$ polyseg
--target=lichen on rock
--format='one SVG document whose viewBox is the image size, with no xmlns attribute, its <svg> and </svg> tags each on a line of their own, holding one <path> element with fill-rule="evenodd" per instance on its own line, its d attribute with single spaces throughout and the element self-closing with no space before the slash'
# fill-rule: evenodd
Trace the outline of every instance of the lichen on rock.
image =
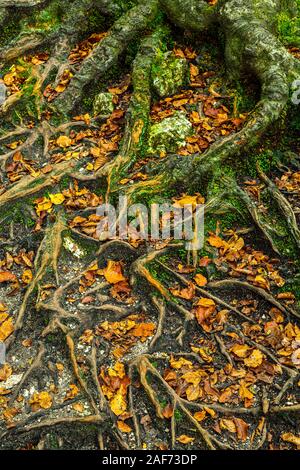
<svg viewBox="0 0 300 470">
<path fill-rule="evenodd" d="M 163 97 L 175 94 L 186 82 L 188 68 L 186 59 L 182 58 L 178 58 L 172 53 L 168 52 L 161 55 L 157 58 L 156 62 L 152 68 L 152 80 L 154 89 L 156 93 L 159 97 Z"/>
<path fill-rule="evenodd" d="M 94 98 L 93 109 L 94 115 L 108 115 L 112 113 L 114 109 L 113 99 L 113 95 L 110 93 L 100 93 Z"/>
<path fill-rule="evenodd" d="M 185 146 L 187 137 L 193 133 L 193 129 L 192 125 L 188 120 L 183 112 L 176 112 L 173 116 L 165 118 L 161 122 L 153 124 L 150 129 L 148 144 L 148 154 L 158 154 L 161 152 L 176 152 L 179 147 Z"/>
</svg>

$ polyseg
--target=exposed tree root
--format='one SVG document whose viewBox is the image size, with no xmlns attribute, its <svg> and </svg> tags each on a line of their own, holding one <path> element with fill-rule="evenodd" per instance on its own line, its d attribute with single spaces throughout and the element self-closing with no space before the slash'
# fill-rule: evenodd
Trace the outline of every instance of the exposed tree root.
<svg viewBox="0 0 300 470">
<path fill-rule="evenodd" d="M 216 288 L 226 288 L 230 289 L 232 287 L 249 290 L 257 294 L 266 300 L 272 305 L 276 307 L 287 315 L 292 315 L 299 319 L 300 315 L 299 313 L 288 306 L 284 306 L 269 293 L 265 290 L 261 288 L 248 283 L 248 282 L 241 281 L 234 279 L 223 279 L 225 280 L 210 282 L 207 287 Z"/>
<path fill-rule="evenodd" d="M 220 176 L 224 164 L 236 166 L 261 139 L 280 117 L 288 104 L 291 84 L 300 74 L 299 62 L 282 46 L 276 36 L 276 15 L 284 8 L 281 0 L 262 0 L 258 9 L 256 0 L 220 0 L 213 5 L 201 0 L 154 0 L 134 2 L 134 7 L 105 0 L 66 0 L 61 7 L 62 22 L 44 31 L 29 27 L 1 50 L 0 57 L 5 67 L 25 53 L 50 48 L 52 53 L 48 61 L 33 71 L 35 80 L 33 89 L 37 111 L 35 122 L 28 125 L 21 116 L 21 125 L 1 133 L 0 144 L 11 149 L 0 156 L 4 182 L 0 194 L 0 207 L 3 212 L 10 206 L 55 186 L 66 176 L 91 185 L 93 191 L 100 190 L 107 203 L 120 191 L 132 202 L 175 189 L 182 193 L 199 192 L 206 195 L 205 214 L 212 217 L 234 211 L 229 199 L 233 197 L 241 203 L 276 253 L 281 254 L 276 239 L 276 231 L 259 208 L 233 177 Z M 202 411 L 209 409 L 226 417 L 237 416 L 264 420 L 259 433 L 253 434 L 244 447 L 255 449 L 266 448 L 273 415 L 299 413 L 300 404 L 284 404 L 285 396 L 293 390 L 299 377 L 299 370 L 290 363 L 281 363 L 274 351 L 247 336 L 239 326 L 239 321 L 254 328 L 256 321 L 214 291 L 225 289 L 249 291 L 280 310 L 288 319 L 292 316 L 299 321 L 300 313 L 287 305 L 283 305 L 270 293 L 247 282 L 231 279 L 210 282 L 203 288 L 195 286 L 195 294 L 211 300 L 229 311 L 231 321 L 226 321 L 223 331 L 202 331 L 197 323 L 190 303 L 175 298 L 161 276 L 154 275 L 150 266 L 155 266 L 186 287 L 190 281 L 159 258 L 181 247 L 175 243 L 164 249 L 152 249 L 151 243 L 135 248 L 125 241 L 115 240 L 104 243 L 73 228 L 68 232 L 89 248 L 89 257 L 104 265 L 113 260 L 122 261 L 130 277 L 122 287 L 135 293 L 131 303 L 125 304 L 109 295 L 110 283 L 103 279 L 82 289 L 77 289 L 89 268 L 80 258 L 77 269 L 62 283 L 64 273 L 62 253 L 62 244 L 68 217 L 85 216 L 95 208 L 89 206 L 83 211 L 75 209 L 66 213 L 56 207 L 48 218 L 44 236 L 35 255 L 32 280 L 24 292 L 14 323 L 14 331 L 5 342 L 11 358 L 28 316 L 35 322 L 35 314 L 44 314 L 44 318 L 36 322 L 39 350 L 9 397 L 9 407 L 14 406 L 31 378 L 40 379 L 39 372 L 50 373 L 43 362 L 48 352 L 55 353 L 45 345 L 61 336 L 72 378 L 81 388 L 80 398 L 84 399 L 88 415 L 74 416 L 60 416 L 58 412 L 78 401 L 72 399 L 9 423 L 1 438 L 49 428 L 81 424 L 94 424 L 97 444 L 103 451 L 111 439 L 119 449 L 142 448 L 143 436 L 135 395 L 140 387 L 153 405 L 158 420 L 165 420 L 164 406 L 161 402 L 157 386 L 161 388 L 172 410 L 169 438 L 173 450 L 178 444 L 177 433 L 182 423 L 176 422 L 176 411 L 185 417 L 184 425 L 199 437 L 201 447 L 209 449 L 232 449 L 232 445 L 205 422 L 201 424 L 194 416 L 195 410 Z M 217 141 L 203 153 L 185 156 L 174 155 L 151 162 L 146 161 L 146 180 L 124 186 L 119 184 L 145 157 L 153 98 L 152 73 L 158 55 L 164 53 L 170 31 L 162 12 L 181 28 L 202 35 L 219 27 L 224 37 L 227 68 L 232 78 L 240 80 L 246 68 L 259 82 L 261 87 L 259 99 L 242 130 Z M 70 113 L 81 110 L 81 106 L 90 88 L 107 81 L 106 76 L 120 60 L 135 40 L 140 47 L 132 65 L 132 95 L 125 119 L 125 130 L 118 155 L 93 173 L 82 165 L 68 161 L 56 164 L 45 175 L 41 169 L 39 176 L 23 176 L 19 182 L 6 187 L 5 169 L 15 156 L 14 146 L 9 147 L 14 139 L 21 139 L 16 151 L 31 155 L 41 146 L 41 157 L 46 161 L 52 152 L 51 141 L 60 133 L 73 135 L 76 125 L 98 132 L 101 116 L 87 119 L 85 114 L 74 122 Z M 268 385 L 263 384 L 256 395 L 254 405 L 248 406 L 237 398 L 232 406 L 204 400 L 189 401 L 174 390 L 151 360 L 167 361 L 172 357 L 185 358 L 204 369 L 213 365 L 199 354 L 186 349 L 187 344 L 191 345 L 190 327 L 195 325 L 202 342 L 212 344 L 221 363 L 238 371 L 241 364 L 227 345 L 227 335 L 258 351 L 283 372 L 282 382 L 274 383 L 270 397 Z M 139 316 L 155 318 L 156 323 L 153 335 L 129 349 L 121 359 L 94 329 L 105 319 L 106 325 L 131 321 Z M 89 15 L 95 9 L 115 22 L 107 34 L 80 64 L 73 67 L 67 62 L 68 53 L 88 28 Z M 128 373 L 126 413 L 114 413 L 109 397 L 101 383 L 103 370 L 107 367 L 114 378 L 116 364 Z M 285 220 L 296 246 L 300 249 L 300 233 L 295 214 L 290 204 L 259 166 L 257 172 Z M 12 6 L 30 13 L 49 4 L 43 0 L 2 0 L 0 8 L 0 25 L 11 20 Z M 44 87 L 51 82 L 55 89 L 66 67 L 75 75 L 50 106 L 43 97 Z M 26 103 L 27 95 L 22 89 L 10 95 L 1 108 L 2 117 L 9 118 L 17 107 Z M 172 354 L 162 351 L 170 315 L 176 322 L 168 332 L 175 339 Z M 3 247 L 12 245 L 19 226 L 11 220 Z M 132 420 L 134 432 L 128 440 L 122 430 L 122 418 Z M 85 141 L 97 148 L 101 137 L 92 138 L 87 135 Z M 89 338 L 83 347 L 75 342 L 83 334 Z M 47 281 L 49 291 L 43 297 L 42 287 Z M 52 364 L 60 365 L 57 351 Z M 212 189 L 218 183 L 217 195 Z M 10 217 L 4 215 L 1 225 Z M 118 375 L 113 386 L 118 388 Z M 43 115 L 49 113 L 48 121 Z"/>
</svg>

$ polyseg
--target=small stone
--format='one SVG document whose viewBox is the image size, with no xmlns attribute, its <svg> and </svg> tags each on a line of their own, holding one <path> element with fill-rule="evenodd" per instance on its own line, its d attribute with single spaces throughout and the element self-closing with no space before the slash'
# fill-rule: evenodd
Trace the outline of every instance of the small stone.
<svg viewBox="0 0 300 470">
<path fill-rule="evenodd" d="M 6 100 L 7 88 L 5 84 L 2 82 L 0 82 L 0 107 Z"/>
<path fill-rule="evenodd" d="M 113 96 L 111 93 L 100 93 L 95 97 L 93 105 L 93 109 L 94 115 L 109 115 L 114 111 Z"/>
<path fill-rule="evenodd" d="M 184 85 L 186 81 L 188 68 L 186 59 L 182 58 L 178 58 L 172 53 L 168 52 L 158 59 L 152 70 L 152 76 L 153 86 L 158 96 L 161 97 L 169 96 L 174 94 Z"/>
<path fill-rule="evenodd" d="M 183 112 L 176 112 L 173 116 L 165 118 L 159 123 L 154 124 L 151 126 L 148 144 L 148 153 L 158 155 L 162 152 L 176 152 L 178 148 L 186 145 L 186 137 L 192 135 L 193 131 L 192 125 Z"/>
</svg>

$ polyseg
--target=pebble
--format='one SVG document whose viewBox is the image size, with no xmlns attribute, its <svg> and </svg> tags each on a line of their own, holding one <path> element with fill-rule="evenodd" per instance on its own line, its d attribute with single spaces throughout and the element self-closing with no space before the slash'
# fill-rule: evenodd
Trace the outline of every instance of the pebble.
<svg viewBox="0 0 300 470">
<path fill-rule="evenodd" d="M 0 105 L 2 105 L 6 100 L 7 88 L 3 82 L 0 82 Z"/>
</svg>

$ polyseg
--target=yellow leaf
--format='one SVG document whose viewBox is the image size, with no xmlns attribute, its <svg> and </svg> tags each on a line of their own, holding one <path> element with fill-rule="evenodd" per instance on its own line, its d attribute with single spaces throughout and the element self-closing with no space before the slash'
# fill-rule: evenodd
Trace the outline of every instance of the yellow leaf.
<svg viewBox="0 0 300 470">
<path fill-rule="evenodd" d="M 33 276 L 32 271 L 30 269 L 26 269 L 26 271 L 25 269 L 22 275 L 22 280 L 25 284 L 29 284 L 32 280 Z"/>
<path fill-rule="evenodd" d="M 120 362 L 117 362 L 114 366 L 113 368 L 109 368 L 108 371 L 109 376 L 112 377 L 118 377 L 122 379 L 124 376 L 125 378 L 125 371 L 124 364 Z"/>
<path fill-rule="evenodd" d="M 65 199 L 65 197 L 64 195 L 60 193 L 55 193 L 57 194 L 50 194 L 49 196 L 52 203 L 52 204 L 57 205 L 59 205 L 63 203 Z"/>
<path fill-rule="evenodd" d="M 182 357 L 177 360 L 173 359 L 175 358 L 170 359 L 170 364 L 172 368 L 176 369 L 180 369 L 184 366 L 187 366 L 188 368 L 192 368 L 193 365 L 191 361 L 187 360 Z"/>
<path fill-rule="evenodd" d="M 92 163 L 88 163 L 86 166 L 86 170 L 91 171 L 95 170 L 94 169 L 94 165 Z"/>
<path fill-rule="evenodd" d="M 214 234 L 212 234 L 207 240 L 210 245 L 217 248 L 223 247 L 226 243 L 226 242 L 219 237 Z"/>
<path fill-rule="evenodd" d="M 244 381 L 241 381 L 239 391 L 239 396 L 243 399 L 253 399 L 254 395 L 247 387 Z"/>
<path fill-rule="evenodd" d="M 204 409 L 213 419 L 216 415 L 215 409 L 214 411 L 213 409 L 208 407 L 204 407 Z"/>
<path fill-rule="evenodd" d="M 41 408 L 45 409 L 49 409 L 52 405 L 52 398 L 48 392 L 41 392 L 39 395 L 39 399 Z"/>
<path fill-rule="evenodd" d="M 215 304 L 214 300 L 207 298 L 200 298 L 197 303 L 198 306 L 206 307 L 210 307 L 215 306 Z"/>
<path fill-rule="evenodd" d="M 263 361 L 263 355 L 260 350 L 256 349 L 254 350 L 253 350 L 250 356 L 244 359 L 244 362 L 246 366 L 255 368 L 261 365 Z"/>
<path fill-rule="evenodd" d="M 198 399 L 201 395 L 202 394 L 199 385 L 191 385 L 187 388 L 186 392 L 187 398 L 190 401 L 194 401 Z"/>
<path fill-rule="evenodd" d="M 201 195 L 197 194 L 193 196 L 183 196 L 182 198 L 174 200 L 174 206 L 177 207 L 183 207 L 188 205 L 192 205 L 194 209 L 197 204 L 204 204 L 205 202 L 205 200 Z"/>
<path fill-rule="evenodd" d="M 74 398 L 78 395 L 79 391 L 78 387 L 74 384 L 70 384 L 69 386 L 69 390 L 68 390 L 64 399 L 66 402 L 66 400 L 70 400 Z"/>
<path fill-rule="evenodd" d="M 123 390 L 119 389 L 115 396 L 111 399 L 110 403 L 110 407 L 113 412 L 116 416 L 120 416 L 121 415 L 125 412 L 127 408 L 127 404 L 125 399 L 122 393 L 122 391 Z"/>
<path fill-rule="evenodd" d="M 41 200 L 39 199 L 37 204 L 36 211 L 39 216 L 40 214 L 40 213 L 44 211 L 49 212 L 51 212 L 52 208 L 52 203 L 49 198 L 43 197 Z"/>
<path fill-rule="evenodd" d="M 4 341 L 12 334 L 14 330 L 13 323 L 11 318 L 9 318 L 3 322 L 0 326 L 0 341 Z"/>
<path fill-rule="evenodd" d="M 51 395 L 48 392 L 44 391 L 39 393 L 34 393 L 32 397 L 29 401 L 35 411 L 41 408 L 43 409 L 47 409 L 51 408 L 52 404 L 52 399 Z"/>
<path fill-rule="evenodd" d="M 57 145 L 61 147 L 61 148 L 65 148 L 70 146 L 72 144 L 72 140 L 67 136 L 60 136 L 56 141 Z"/>
<path fill-rule="evenodd" d="M 232 433 L 236 433 L 236 427 L 235 422 L 229 419 L 225 419 L 225 418 L 220 420 L 220 425 L 221 429 L 225 429 Z"/>
<path fill-rule="evenodd" d="M 150 337 L 154 335 L 154 332 L 156 328 L 156 325 L 152 323 L 140 323 L 136 325 L 133 330 L 133 335 L 136 337 L 140 337 L 141 339 L 141 341 L 145 341 L 147 337 Z"/>
<path fill-rule="evenodd" d="M 245 358 L 249 350 L 250 349 L 248 345 L 244 344 L 236 344 L 232 346 L 231 350 L 237 357 L 241 358 Z"/>
<path fill-rule="evenodd" d="M 61 363 L 56 363 L 56 367 L 59 373 L 63 372 L 64 369 L 64 365 Z"/>
</svg>

